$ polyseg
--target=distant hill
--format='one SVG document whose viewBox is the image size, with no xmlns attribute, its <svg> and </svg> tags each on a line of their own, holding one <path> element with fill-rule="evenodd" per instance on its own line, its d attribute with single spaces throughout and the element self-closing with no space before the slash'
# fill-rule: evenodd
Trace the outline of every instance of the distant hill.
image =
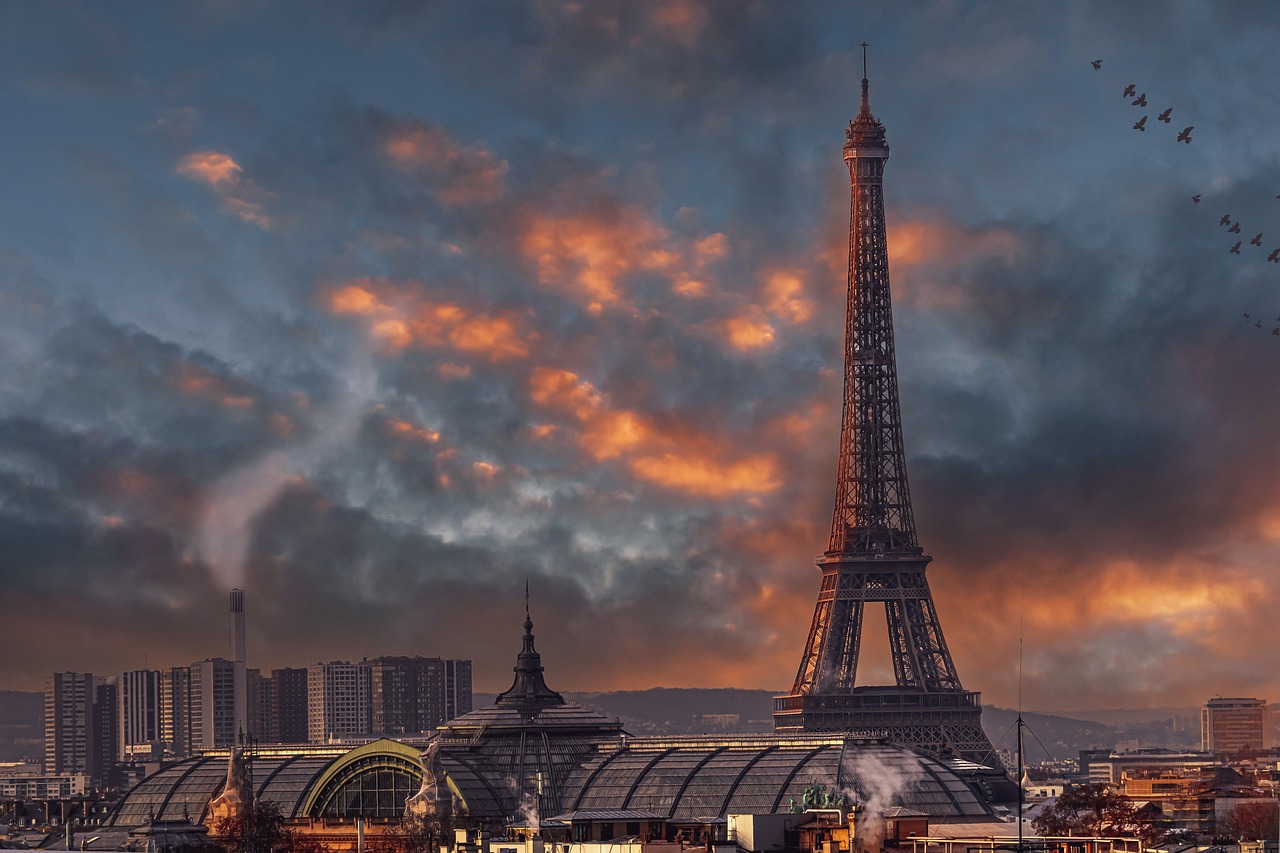
<svg viewBox="0 0 1280 853">
<path fill-rule="evenodd" d="M 0 690 L 0 761 L 17 761 L 27 758 L 43 761 L 44 747 L 44 693 L 4 690 Z"/>
<path fill-rule="evenodd" d="M 761 690 L 656 688 L 645 690 L 581 693 L 563 692 L 567 700 L 591 707 L 605 715 L 619 718 L 628 731 L 634 734 L 682 734 L 725 730 L 770 732 L 772 728 L 772 698 L 780 692 Z M 1194 748 L 1200 739 L 1194 708 L 1079 712 L 1069 716 L 1024 711 L 1026 760 L 1033 763 L 1051 759 L 1076 759 L 1080 750 L 1126 746 Z M 986 705 L 983 710 L 983 726 L 994 745 L 1010 752 L 1017 750 L 1013 728 L 1017 711 Z M 737 724 L 716 725 L 720 720 L 705 721 L 706 716 L 738 714 Z M 492 704 L 496 695 L 475 693 L 475 707 Z"/>
</svg>

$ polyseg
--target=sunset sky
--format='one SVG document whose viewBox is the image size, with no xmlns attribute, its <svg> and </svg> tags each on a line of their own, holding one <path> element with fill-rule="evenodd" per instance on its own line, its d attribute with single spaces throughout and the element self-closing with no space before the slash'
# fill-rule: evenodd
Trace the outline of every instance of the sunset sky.
<svg viewBox="0 0 1280 853">
<path fill-rule="evenodd" d="M 839 415 L 849 186 L 840 146 L 858 101 L 862 40 L 870 43 L 871 106 L 889 133 L 886 200 L 904 431 L 917 525 L 944 631 L 964 685 L 999 706 L 1016 704 L 1021 636 L 1024 706 L 1041 711 L 1198 704 L 1214 694 L 1280 698 L 1280 287 L 1280 114 L 1280 5 L 1258 3 L 814 2 L 209 2 L 3 2 L 0 16 L 0 688 L 36 690 L 55 669 L 109 673 L 228 655 L 227 589 L 246 588 L 250 665 L 267 669 L 390 653 L 473 658 L 477 690 L 505 690 L 519 648 L 525 580 L 550 686 L 562 690 L 724 686 L 788 690 L 811 618 L 832 508 Z M 859 683 L 891 683 L 883 614 L 869 607 Z"/>
</svg>

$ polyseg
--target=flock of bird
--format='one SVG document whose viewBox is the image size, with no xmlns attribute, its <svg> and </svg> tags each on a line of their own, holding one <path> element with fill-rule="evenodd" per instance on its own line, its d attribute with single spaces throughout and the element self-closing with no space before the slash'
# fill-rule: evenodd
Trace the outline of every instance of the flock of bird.
<svg viewBox="0 0 1280 853">
<path fill-rule="evenodd" d="M 1122 92 L 1122 97 L 1130 101 L 1131 106 L 1146 108 L 1148 103 L 1145 92 L 1138 93 L 1136 84 L 1127 84 Z M 1227 227 L 1227 234 L 1240 234 L 1242 230 L 1241 222 L 1232 220 L 1230 213 L 1222 215 L 1218 227 Z M 1190 125 L 1177 134 L 1176 141 L 1188 144 L 1192 141 L 1191 132 L 1195 125 Z M 1156 121 L 1171 125 L 1173 108 L 1169 107 L 1156 116 Z M 1139 132 L 1145 132 L 1149 114 L 1144 114 L 1132 127 Z M 1243 236 L 1227 249 L 1230 254 L 1240 255 L 1244 241 Z M 1280 264 L 1280 248 L 1275 248 L 1265 257 L 1268 262 Z M 1248 313 L 1243 314 L 1246 324 L 1251 323 L 1256 328 L 1264 328 L 1261 320 L 1253 317 Z M 1259 232 L 1249 240 L 1249 245 L 1260 248 L 1263 246 L 1263 233 Z M 1091 61 L 1092 68 L 1096 71 L 1101 69 L 1102 59 Z M 1280 336 L 1280 325 L 1271 329 L 1271 336 Z M 1201 194 L 1196 194 L 1191 197 L 1194 204 L 1201 203 Z M 1280 317 L 1276 317 L 1276 322 L 1280 324 Z M 1280 200 L 1280 194 L 1275 197 Z"/>
</svg>

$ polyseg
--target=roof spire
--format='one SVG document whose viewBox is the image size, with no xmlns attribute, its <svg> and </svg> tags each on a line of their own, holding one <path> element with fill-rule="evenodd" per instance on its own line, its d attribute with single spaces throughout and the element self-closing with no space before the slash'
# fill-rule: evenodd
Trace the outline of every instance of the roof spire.
<svg viewBox="0 0 1280 853">
<path fill-rule="evenodd" d="M 861 45 L 863 52 L 863 66 L 864 74 L 861 82 L 862 86 L 861 113 L 870 114 L 869 105 L 869 82 L 867 74 L 867 53 L 868 43 L 864 41 Z"/>
<path fill-rule="evenodd" d="M 534 646 L 533 626 L 529 608 L 529 585 L 526 579 L 526 592 L 524 630 L 522 650 L 517 657 L 517 664 L 514 669 L 515 677 L 512 687 L 497 697 L 494 704 L 516 706 L 524 713 L 535 715 L 538 709 L 546 706 L 565 704 L 561 695 L 549 689 L 545 682 L 540 657 Z"/>
</svg>

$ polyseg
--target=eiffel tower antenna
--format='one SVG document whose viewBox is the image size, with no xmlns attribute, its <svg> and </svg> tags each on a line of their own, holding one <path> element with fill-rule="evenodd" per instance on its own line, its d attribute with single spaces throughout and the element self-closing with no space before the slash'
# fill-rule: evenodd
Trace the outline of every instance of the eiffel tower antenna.
<svg viewBox="0 0 1280 853">
<path fill-rule="evenodd" d="M 861 44 L 863 55 L 863 77 L 861 81 L 862 89 L 862 95 L 861 110 L 864 112 L 869 112 L 869 83 L 867 69 L 867 55 L 868 43 L 864 41 Z"/>
<path fill-rule="evenodd" d="M 980 724 L 980 694 L 963 689 L 945 641 L 925 575 L 930 558 L 919 545 L 908 488 L 896 372 L 882 176 L 890 153 L 884 127 L 870 111 L 865 42 L 861 110 L 846 130 L 843 156 L 849 171 L 851 192 L 847 304 L 844 343 L 844 394 L 833 518 L 827 549 L 817 562 L 823 576 L 804 652 L 790 695 L 775 698 L 775 729 L 780 732 L 876 732 L 895 742 L 941 756 L 957 756 L 982 764 L 994 751 Z M 884 603 L 896 684 L 889 686 L 858 686 L 856 680 L 864 607 L 867 602 Z"/>
</svg>

